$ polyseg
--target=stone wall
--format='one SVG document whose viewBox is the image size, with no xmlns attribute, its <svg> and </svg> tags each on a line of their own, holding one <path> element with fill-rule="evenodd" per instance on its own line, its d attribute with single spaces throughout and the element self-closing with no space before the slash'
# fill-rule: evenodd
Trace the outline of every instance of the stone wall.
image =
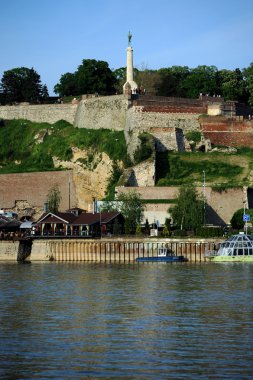
<svg viewBox="0 0 253 380">
<path fill-rule="evenodd" d="M 19 245 L 19 241 L 8 241 L 0 240 L 0 261 L 13 261 L 17 262 L 18 253 Z"/>
<path fill-rule="evenodd" d="M 243 208 L 245 199 L 247 202 L 247 189 L 242 188 L 240 189 L 227 189 L 226 191 L 220 192 L 215 191 L 210 187 L 206 186 L 205 191 L 206 199 L 208 207 L 207 208 L 207 223 L 220 225 L 229 224 L 234 212 L 241 208 Z M 139 193 L 141 198 L 149 200 L 154 199 L 162 199 L 167 200 L 176 199 L 178 195 L 179 189 L 178 187 L 140 187 L 136 188 L 122 187 L 117 187 L 116 190 L 118 194 L 127 192 L 131 190 L 135 190 Z M 146 212 L 144 218 L 152 218 L 159 214 L 160 220 L 162 224 L 166 217 L 170 217 L 171 216 L 167 213 L 169 201 L 168 204 L 153 204 L 153 210 L 151 206 L 152 203 L 147 205 L 147 215 Z M 197 189 L 200 194 L 203 194 L 203 187 L 198 187 Z M 173 203 L 169 205 L 173 207 Z"/>
<path fill-rule="evenodd" d="M 215 117 L 210 117 L 206 118 L 201 118 L 200 121 L 201 130 L 205 138 L 210 139 L 211 143 L 216 145 L 235 146 L 247 146 L 253 148 L 253 121 L 246 120 L 248 121 L 239 120 L 235 118 Z"/>
<path fill-rule="evenodd" d="M 74 125 L 75 116 L 77 111 L 78 104 L 48 104 L 46 105 L 27 105 L 5 106 L 0 106 L 0 118 L 5 119 L 25 119 L 29 120 L 33 122 L 46 122 L 52 124 L 60 120 L 65 120 Z"/>
<path fill-rule="evenodd" d="M 153 135 L 155 139 L 157 151 L 172 150 L 184 150 L 184 143 L 183 134 L 192 130 L 199 130 L 199 124 L 198 120 L 199 114 L 186 114 L 182 113 L 178 114 L 158 112 L 143 112 L 143 106 L 133 106 L 127 111 L 126 120 L 125 135 L 128 146 L 128 152 L 132 158 L 139 144 L 138 135 L 142 132 L 147 132 Z"/>
<path fill-rule="evenodd" d="M 97 97 L 89 99 L 84 99 L 79 102 L 74 122 L 74 125 L 79 128 L 98 129 L 106 129 L 119 130 L 124 130 L 126 117 L 126 113 L 128 106 L 128 101 L 123 96 L 117 95 L 118 96 Z"/>
<path fill-rule="evenodd" d="M 40 216 L 43 211 L 43 206 L 47 199 L 48 192 L 54 184 L 58 184 L 62 197 L 59 210 L 64 211 L 69 208 L 69 193 L 70 195 L 70 206 L 72 207 L 76 206 L 76 199 L 75 188 L 72 176 L 72 171 L 53 171 L 51 172 L 23 173 L 15 174 L 0 174 L 0 208 L 11 209 L 17 211 L 20 217 L 22 216 L 21 205 L 23 202 L 24 206 L 23 212 L 25 216 L 27 208 L 31 208 L 35 211 L 34 218 L 35 219 Z M 70 181 L 70 193 L 69 190 L 69 179 Z"/>
</svg>

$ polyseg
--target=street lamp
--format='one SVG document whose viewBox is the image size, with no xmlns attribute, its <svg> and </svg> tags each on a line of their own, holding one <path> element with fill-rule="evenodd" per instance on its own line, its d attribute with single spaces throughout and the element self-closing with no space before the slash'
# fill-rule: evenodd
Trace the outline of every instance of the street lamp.
<svg viewBox="0 0 253 380">
<path fill-rule="evenodd" d="M 205 227 L 205 221 L 206 205 L 206 178 L 205 171 L 203 169 L 203 224 Z"/>
</svg>

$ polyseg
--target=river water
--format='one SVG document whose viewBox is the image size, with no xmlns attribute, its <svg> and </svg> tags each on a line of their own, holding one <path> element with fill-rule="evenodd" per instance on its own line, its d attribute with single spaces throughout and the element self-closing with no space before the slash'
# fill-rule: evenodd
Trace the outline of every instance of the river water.
<svg viewBox="0 0 253 380">
<path fill-rule="evenodd" d="M 161 263 L 117 264 L 65 263 L 48 262 L 36 264 L 0 263 L 0 379 L 120 379 L 253 379 L 253 264 L 213 263 L 200 264 L 182 263 L 173 264 Z"/>
</svg>

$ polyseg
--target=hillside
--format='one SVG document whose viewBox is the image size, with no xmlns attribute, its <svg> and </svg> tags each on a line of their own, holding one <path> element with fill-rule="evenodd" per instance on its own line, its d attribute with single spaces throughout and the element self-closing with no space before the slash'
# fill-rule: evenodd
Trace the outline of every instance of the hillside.
<svg viewBox="0 0 253 380">
<path fill-rule="evenodd" d="M 124 167 L 128 164 L 127 152 L 124 133 L 120 131 L 80 129 L 74 127 L 66 121 L 59 121 L 54 124 L 42 123 L 36 123 L 25 120 L 9 120 L 1 123 L 0 132 L 0 174 L 32 172 L 71 169 L 74 165 L 80 177 L 84 172 L 92 173 L 98 171 L 97 175 L 101 178 L 104 174 L 107 190 L 109 193 L 113 190 L 113 186 L 120 176 Z M 103 168 L 97 170 L 102 162 L 106 160 L 108 171 Z"/>
<path fill-rule="evenodd" d="M 156 172 L 156 186 L 176 186 L 186 184 L 194 184 L 198 186 L 202 185 L 205 176 L 206 185 L 220 189 L 250 185 L 252 180 L 253 158 L 253 149 L 241 148 L 235 153 L 214 152 L 206 153 L 202 152 L 186 153 L 171 152 L 167 153 L 157 153 Z"/>
<path fill-rule="evenodd" d="M 36 123 L 25 120 L 11 120 L 0 124 L 0 174 L 73 169 L 80 183 L 84 177 L 90 177 L 96 191 L 97 177 L 102 181 L 100 196 L 104 192 L 109 198 L 113 197 L 114 188 L 124 169 L 130 165 L 123 131 L 114 131 L 102 129 L 96 130 L 75 128 L 66 121 L 60 121 L 54 124 L 42 123 Z M 234 153 L 222 151 L 206 153 L 200 152 L 188 153 L 169 152 L 156 154 L 156 186 L 176 186 L 186 184 L 202 185 L 204 174 L 206 185 L 220 189 L 231 187 L 247 186 L 251 184 L 251 180 L 253 165 L 253 150 L 244 148 L 238 150 Z M 146 136 L 140 136 L 144 148 L 140 153 L 145 153 L 145 143 L 149 154 L 150 142 Z M 144 159 L 146 155 L 140 154 L 139 161 Z"/>
</svg>

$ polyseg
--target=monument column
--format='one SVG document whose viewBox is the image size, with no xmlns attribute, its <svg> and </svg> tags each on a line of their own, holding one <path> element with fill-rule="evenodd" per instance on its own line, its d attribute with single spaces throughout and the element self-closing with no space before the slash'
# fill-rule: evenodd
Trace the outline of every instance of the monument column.
<svg viewBox="0 0 253 380">
<path fill-rule="evenodd" d="M 130 95 L 136 93 L 136 91 L 138 87 L 135 81 L 134 80 L 133 61 L 133 50 L 131 45 L 131 41 L 132 37 L 131 33 L 129 31 L 128 38 L 127 58 L 127 70 L 126 74 L 127 74 L 126 82 L 123 87 L 123 94 L 126 95 Z"/>
</svg>

